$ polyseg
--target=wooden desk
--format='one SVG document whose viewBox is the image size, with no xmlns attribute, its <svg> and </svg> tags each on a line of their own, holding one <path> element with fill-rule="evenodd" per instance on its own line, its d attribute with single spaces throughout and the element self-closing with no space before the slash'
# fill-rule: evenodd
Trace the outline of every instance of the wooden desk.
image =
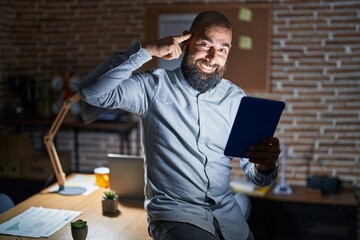
<svg viewBox="0 0 360 240">
<path fill-rule="evenodd" d="M 357 206 L 357 203 L 354 195 L 354 191 L 350 189 L 346 188 L 341 188 L 339 192 L 335 194 L 322 195 L 321 197 L 312 196 L 312 194 L 308 192 L 308 188 L 304 186 L 291 186 L 293 193 L 289 195 L 284 195 L 276 194 L 271 190 L 266 194 L 265 198 L 270 200 L 279 201 L 310 203 L 315 204 L 334 205 Z"/>
<path fill-rule="evenodd" d="M 251 197 L 252 208 L 249 220 L 249 224 L 257 240 L 268 239 L 297 239 L 302 240 L 323 239 L 330 240 L 357 239 L 357 204 L 354 193 L 351 189 L 341 189 L 338 194 L 325 195 L 318 197 L 309 194 L 305 186 L 291 186 L 293 193 L 290 195 L 282 195 L 274 194 L 271 188 L 264 197 Z"/>
<path fill-rule="evenodd" d="M 102 195 L 106 188 L 99 188 L 98 190 L 87 196 L 64 196 L 54 193 L 48 193 L 46 189 L 22 202 L 6 212 L 0 215 L 0 224 L 16 216 L 32 206 L 39 206 L 47 208 L 65 209 L 70 210 L 81 211 L 82 213 L 78 218 L 84 219 L 88 222 L 89 230 L 87 240 L 110 239 L 142 240 L 151 239 L 147 231 L 146 212 L 143 207 L 143 201 L 124 202 L 120 201 L 118 208 L 120 211 L 120 215 L 113 217 L 103 216 L 101 202 Z M 42 238 L 45 239 L 72 239 L 71 234 L 70 226 L 69 224 L 64 227 L 48 238 Z M 14 236 L 0 235 L 0 240 L 4 239 L 9 240 L 18 238 Z M 32 238 L 20 238 L 23 239 L 34 239 Z"/>
</svg>

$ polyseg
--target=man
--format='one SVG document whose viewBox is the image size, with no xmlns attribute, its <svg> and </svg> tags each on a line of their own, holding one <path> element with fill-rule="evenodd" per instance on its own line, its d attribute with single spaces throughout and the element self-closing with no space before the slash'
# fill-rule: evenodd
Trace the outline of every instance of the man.
<svg viewBox="0 0 360 240">
<path fill-rule="evenodd" d="M 241 98 L 246 95 L 243 90 L 229 81 L 222 78 L 225 71 L 227 58 L 231 47 L 232 34 L 231 25 L 227 18 L 218 12 L 210 11 L 198 14 L 189 31 L 184 31 L 183 35 L 166 38 L 143 44 L 137 43 L 125 52 L 117 53 L 111 58 L 92 72 L 81 82 L 79 90 L 83 100 L 93 105 L 108 108 L 117 108 L 136 113 L 141 117 L 145 162 L 145 207 L 147 211 L 150 235 L 155 239 L 251 239 L 252 235 L 239 207 L 229 187 L 229 183 L 231 167 L 230 158 L 224 155 L 224 150 Z M 248 177 L 257 185 L 268 185 L 275 179 L 277 172 L 277 159 L 280 152 L 278 138 L 264 139 L 262 144 L 251 146 L 248 152 L 249 159 L 241 159 L 241 166 Z M 178 58 L 184 50 L 184 57 L 180 68 L 172 71 L 157 69 L 143 73 L 133 73 L 153 57 L 168 59 Z"/>
</svg>

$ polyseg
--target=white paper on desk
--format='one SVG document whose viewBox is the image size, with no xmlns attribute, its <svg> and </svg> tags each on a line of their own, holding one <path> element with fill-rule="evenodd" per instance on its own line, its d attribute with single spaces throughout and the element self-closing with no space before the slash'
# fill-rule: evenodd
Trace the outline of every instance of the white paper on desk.
<svg viewBox="0 0 360 240">
<path fill-rule="evenodd" d="M 68 186 L 77 186 L 86 188 L 86 191 L 81 194 L 86 196 L 97 190 L 99 188 L 96 184 L 95 175 L 89 174 L 75 174 L 77 175 L 65 181 L 65 187 Z M 49 189 L 49 192 L 57 192 L 59 188 L 58 185 L 55 186 Z"/>
<path fill-rule="evenodd" d="M 38 207 L 31 207 L 15 217 L 4 223 L 0 224 L 0 234 L 4 234 L 25 237 L 48 237 L 50 236 L 63 227 L 68 224 L 82 213 L 77 211 L 63 210 L 53 209 Z"/>
</svg>

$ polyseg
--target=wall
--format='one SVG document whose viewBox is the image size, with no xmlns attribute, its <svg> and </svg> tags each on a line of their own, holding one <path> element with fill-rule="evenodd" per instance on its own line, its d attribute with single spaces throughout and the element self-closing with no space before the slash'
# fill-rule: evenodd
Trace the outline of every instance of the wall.
<svg viewBox="0 0 360 240">
<path fill-rule="evenodd" d="M 308 176 L 314 174 L 321 174 L 338 177 L 348 185 L 355 185 L 359 196 L 360 178 L 359 158 L 360 154 L 360 7 L 359 1 L 324 0 L 292 1 L 266 1 L 272 5 L 272 16 L 271 85 L 269 93 L 250 93 L 253 95 L 283 100 L 288 104 L 281 121 L 277 134 L 286 144 L 288 150 L 286 175 L 290 184 L 304 185 Z M 5 78 L 10 75 L 28 75 L 36 79 L 38 88 L 47 87 L 57 73 L 71 72 L 84 76 L 94 67 L 115 51 L 126 49 L 135 41 L 144 39 L 145 4 L 161 4 L 180 3 L 179 1 L 135 1 L 131 0 L 125 1 L 46 1 L 6 0 L 0 2 L 0 55 L 0 80 L 0 98 L 7 99 L 9 94 L 6 90 Z M 81 135 L 81 162 L 87 171 L 105 158 L 101 155 L 89 158 L 88 152 L 106 152 L 108 147 L 115 152 L 116 138 L 105 134 L 85 134 Z M 66 131 L 60 148 L 72 150 L 72 146 L 67 139 L 73 138 Z M 217 3 L 223 1 L 181 1 L 181 3 Z M 234 175 L 242 174 L 234 161 Z M 254 1 L 232 1 L 239 2 L 260 3 Z M 0 101 L 0 108 L 4 108 L 4 101 Z"/>
</svg>

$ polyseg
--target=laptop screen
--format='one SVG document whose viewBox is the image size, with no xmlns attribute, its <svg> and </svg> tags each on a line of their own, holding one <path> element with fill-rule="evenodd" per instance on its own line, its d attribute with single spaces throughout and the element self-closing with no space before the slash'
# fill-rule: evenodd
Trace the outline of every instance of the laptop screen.
<svg viewBox="0 0 360 240">
<path fill-rule="evenodd" d="M 144 158 L 141 156 L 114 154 L 109 153 L 108 155 L 108 163 L 110 171 L 110 188 L 118 193 L 119 199 L 130 200 L 144 200 Z"/>
</svg>

